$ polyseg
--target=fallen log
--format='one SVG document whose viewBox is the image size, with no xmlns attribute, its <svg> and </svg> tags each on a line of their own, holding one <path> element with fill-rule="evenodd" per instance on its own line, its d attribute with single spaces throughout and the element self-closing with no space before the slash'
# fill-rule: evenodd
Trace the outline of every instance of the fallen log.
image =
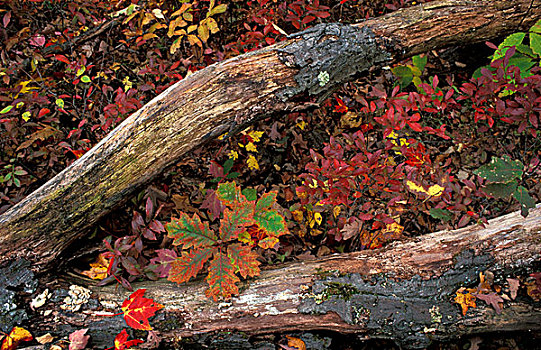
<svg viewBox="0 0 541 350">
<path fill-rule="evenodd" d="M 358 335 L 371 338 L 392 338 L 404 349 L 426 348 L 434 340 L 450 340 L 462 336 L 487 332 L 541 330 L 541 303 L 532 299 L 526 292 L 526 279 L 530 273 L 541 271 L 541 205 L 526 218 L 514 213 L 490 221 L 486 228 L 473 226 L 452 231 L 444 231 L 390 244 L 382 249 L 331 256 L 317 260 L 297 262 L 262 271 L 261 276 L 246 282 L 240 295 L 227 302 L 215 303 L 205 296 L 206 282 L 202 279 L 187 284 L 177 285 L 166 281 L 140 283 L 135 288 L 147 288 L 145 295 L 166 306 L 151 322 L 156 336 L 169 343 L 205 334 L 204 341 L 215 338 L 223 338 L 219 345 L 207 347 L 220 349 L 257 348 L 255 344 L 250 344 L 250 336 L 297 331 L 327 331 Z M 63 336 L 77 329 L 89 327 L 93 347 L 105 348 L 110 345 L 115 335 L 126 327 L 121 316 L 111 319 L 104 319 L 102 305 L 95 311 L 97 303 L 90 303 L 78 312 L 64 312 L 51 302 L 39 313 L 43 315 L 48 308 L 53 310 L 49 316 L 33 317 L 33 327 L 36 333 L 49 332 Z M 478 286 L 480 273 L 494 274 L 493 289 L 498 285 L 504 288 L 497 295 L 508 295 L 500 313 L 478 298 L 476 308 L 470 308 L 463 316 L 460 306 L 453 301 L 459 288 Z M 111 314 L 118 313 L 123 300 L 129 296 L 130 292 L 113 287 L 91 287 L 94 297 L 105 303 Z M 518 279 L 521 283 L 515 299 L 506 287 L 508 278 Z M 240 346 L 238 336 L 245 345 Z"/>
<path fill-rule="evenodd" d="M 66 247 L 79 238 L 104 215 L 191 150 L 226 132 L 230 133 L 244 128 L 257 119 L 303 108 L 297 97 L 303 94 L 326 96 L 338 86 L 372 67 L 381 67 L 414 54 L 446 46 L 484 41 L 530 27 L 541 15 L 541 0 L 493 0 L 489 1 L 439 1 L 402 10 L 379 18 L 368 20 L 353 26 L 340 24 L 321 24 L 273 46 L 218 63 L 199 71 L 174 85 L 133 114 L 86 154 L 15 206 L 0 216 L 0 264 L 20 258 L 27 259 L 35 271 L 44 271 Z"/>
</svg>

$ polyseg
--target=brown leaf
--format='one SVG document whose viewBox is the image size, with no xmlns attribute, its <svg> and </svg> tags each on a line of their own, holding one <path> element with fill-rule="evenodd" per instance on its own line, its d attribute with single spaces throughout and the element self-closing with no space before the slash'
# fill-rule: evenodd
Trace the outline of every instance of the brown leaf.
<svg viewBox="0 0 541 350">
<path fill-rule="evenodd" d="M 363 225 L 359 220 L 354 220 L 353 222 L 346 224 L 342 230 L 340 232 L 342 235 L 343 240 L 347 240 L 359 234 Z"/>
<path fill-rule="evenodd" d="M 479 294 L 475 293 L 473 294 L 472 295 L 484 301 L 488 304 L 492 306 L 498 314 L 500 314 L 502 310 L 503 301 L 504 301 L 499 295 L 493 292 L 492 293 L 484 294 Z"/>
<path fill-rule="evenodd" d="M 517 295 L 518 289 L 520 285 L 520 281 L 517 279 L 507 278 L 507 281 L 509 285 L 510 295 L 511 299 L 515 299 Z"/>
</svg>

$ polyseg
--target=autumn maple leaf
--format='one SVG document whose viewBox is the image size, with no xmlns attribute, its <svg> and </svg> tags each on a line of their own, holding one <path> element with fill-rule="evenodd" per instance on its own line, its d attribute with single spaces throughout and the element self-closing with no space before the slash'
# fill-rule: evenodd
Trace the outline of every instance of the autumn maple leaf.
<svg viewBox="0 0 541 350">
<path fill-rule="evenodd" d="M 143 343 L 143 341 L 139 339 L 128 340 L 128 335 L 125 329 L 123 329 L 121 333 L 120 333 L 115 337 L 114 344 L 114 349 L 117 350 L 125 350 L 130 348 L 138 344 Z"/>
<path fill-rule="evenodd" d="M 121 308 L 124 314 L 124 318 L 128 326 L 129 326 L 135 329 L 146 330 L 152 330 L 148 318 L 152 317 L 159 310 L 165 306 L 157 303 L 152 299 L 142 297 L 146 293 L 146 289 L 139 289 L 130 295 L 130 297 L 124 301 Z"/>
<path fill-rule="evenodd" d="M 2 342 L 1 346 L 1 350 L 12 350 L 16 349 L 19 343 L 23 341 L 29 341 L 33 339 L 33 338 L 29 331 L 21 327 L 13 327 L 9 334 L 6 335 Z"/>
</svg>

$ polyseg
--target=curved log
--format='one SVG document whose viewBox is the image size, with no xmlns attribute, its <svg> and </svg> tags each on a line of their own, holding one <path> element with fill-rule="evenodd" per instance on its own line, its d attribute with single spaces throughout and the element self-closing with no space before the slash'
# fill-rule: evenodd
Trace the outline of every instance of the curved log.
<svg viewBox="0 0 541 350">
<path fill-rule="evenodd" d="M 489 332 L 528 330 L 541 330 L 541 304 L 532 300 L 526 293 L 525 283 L 527 275 L 541 270 L 541 205 L 525 219 L 516 213 L 492 220 L 486 228 L 474 226 L 452 231 L 443 231 L 400 242 L 394 242 L 382 249 L 332 256 L 316 260 L 297 262 L 262 271 L 261 276 L 244 284 L 240 295 L 227 302 L 216 303 L 206 298 L 204 292 L 208 285 L 201 279 L 186 284 L 178 285 L 165 281 L 140 283 L 134 288 L 147 288 L 146 296 L 166 306 L 151 322 L 157 335 L 167 342 L 202 334 L 223 336 L 224 332 L 242 333 L 247 344 L 250 336 L 295 331 L 316 331 L 320 330 L 354 334 L 374 338 L 393 338 L 404 348 L 414 349 L 427 347 L 432 340 L 450 340 L 461 336 Z M 58 305 L 45 306 L 56 310 L 49 317 L 55 317 L 55 331 L 74 331 L 73 323 L 79 328 L 88 327 L 94 346 L 105 348 L 117 332 L 125 326 L 120 316 L 109 321 L 103 319 L 103 307 L 95 311 L 97 303 L 89 303 L 85 310 L 74 314 L 58 311 Z M 494 273 L 494 284 L 504 287 L 498 295 L 506 294 L 509 298 L 504 303 L 502 312 L 498 313 L 484 302 L 477 299 L 477 308 L 471 308 L 463 316 L 459 305 L 453 302 L 459 287 L 475 287 L 479 282 L 479 272 Z M 110 315 L 119 312 L 120 306 L 130 292 L 113 287 L 91 287 L 94 297 L 106 303 Z M 514 300 L 505 288 L 507 278 L 520 279 L 521 286 Z M 104 336 L 104 324 L 113 327 L 105 343 L 100 343 Z M 51 326 L 46 317 L 42 322 L 44 332 L 51 332 Z M 238 348 L 236 342 L 227 347 L 223 343 L 219 349 Z M 40 323 L 35 320 L 34 327 Z"/>
<path fill-rule="evenodd" d="M 86 154 L 15 206 L 0 216 L 0 264 L 22 257 L 31 262 L 35 271 L 49 267 L 56 257 L 105 214 L 188 152 L 221 134 L 244 128 L 256 119 L 304 107 L 296 102 L 295 97 L 305 93 L 324 97 L 338 86 L 372 67 L 380 67 L 414 54 L 451 45 L 484 41 L 529 27 L 541 16 L 541 0 L 488 0 L 484 1 L 439 1 L 406 9 L 378 18 L 365 21 L 354 26 L 335 24 L 319 25 L 273 46 L 212 65 L 188 77 L 169 88 L 127 119 Z"/>
</svg>

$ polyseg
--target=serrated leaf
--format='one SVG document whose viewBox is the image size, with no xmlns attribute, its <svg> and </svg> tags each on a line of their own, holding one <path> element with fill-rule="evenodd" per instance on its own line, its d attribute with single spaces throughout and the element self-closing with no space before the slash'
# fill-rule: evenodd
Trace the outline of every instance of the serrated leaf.
<svg viewBox="0 0 541 350">
<path fill-rule="evenodd" d="M 257 202 L 255 209 L 257 211 L 273 209 L 272 208 L 273 205 L 276 201 L 277 192 L 273 191 L 268 193 L 264 193 Z"/>
<path fill-rule="evenodd" d="M 484 165 L 474 171 L 474 175 L 475 174 L 491 182 L 508 182 L 512 181 L 516 178 L 521 178 L 523 174 L 523 169 L 524 167 L 521 161 L 517 160 L 513 160 L 507 155 L 505 155 L 501 158 L 493 158 L 490 164 Z"/>
<path fill-rule="evenodd" d="M 220 296 L 226 299 L 230 299 L 232 295 L 238 294 L 238 288 L 235 284 L 241 280 L 235 275 L 235 270 L 229 257 L 221 252 L 217 252 L 214 256 L 210 263 L 209 269 L 209 273 L 207 277 L 207 281 L 209 285 L 209 289 L 205 293 L 208 297 L 212 297 L 215 302 Z"/>
<path fill-rule="evenodd" d="M 213 245 L 217 242 L 217 238 L 213 231 L 211 231 L 207 222 L 202 223 L 198 215 L 195 213 L 191 219 L 187 214 L 180 212 L 180 218 L 174 219 L 169 223 L 165 227 L 170 238 L 174 238 L 173 245 L 180 245 L 182 249 L 205 247 Z"/>
<path fill-rule="evenodd" d="M 428 211 L 433 218 L 438 219 L 445 222 L 450 221 L 453 217 L 452 213 L 449 210 L 437 208 L 432 208 Z"/>
<path fill-rule="evenodd" d="M 529 31 L 533 33 L 540 33 L 541 35 L 541 20 L 538 20 L 530 29 Z"/>
<path fill-rule="evenodd" d="M 245 231 L 246 226 L 253 224 L 253 217 L 254 209 L 253 202 L 249 202 L 245 201 L 234 206 L 232 210 L 227 208 L 224 211 L 224 216 L 221 222 L 219 231 L 221 240 L 227 242 L 236 239 L 240 233 Z"/>
<path fill-rule="evenodd" d="M 502 183 L 491 183 L 486 185 L 483 189 L 485 192 L 496 198 L 506 198 L 513 194 L 515 191 L 517 186 L 517 182 L 515 181 L 510 181 L 512 182 Z"/>
<path fill-rule="evenodd" d="M 259 267 L 260 263 L 257 259 L 258 254 L 252 251 L 250 247 L 243 245 L 239 243 L 235 243 L 228 246 L 228 255 L 237 271 L 243 278 L 252 277 L 259 275 L 260 271 Z"/>
<path fill-rule="evenodd" d="M 492 61 L 494 61 L 501 58 L 505 56 L 505 54 L 509 48 L 509 47 L 514 46 L 520 45 L 523 41 L 525 37 L 526 33 L 522 32 L 519 32 L 512 34 L 505 38 L 505 40 L 498 46 L 498 50 L 494 53 Z"/>
<path fill-rule="evenodd" d="M 536 33 L 530 33 L 530 47 L 533 52 L 539 56 L 541 55 L 541 35 Z"/>
<path fill-rule="evenodd" d="M 268 236 L 258 241 L 258 246 L 262 248 L 263 249 L 271 249 L 275 248 L 278 243 L 279 243 L 279 239 L 276 237 Z"/>
<path fill-rule="evenodd" d="M 530 68 L 532 68 L 536 63 L 529 58 L 521 54 L 516 54 L 516 55 L 512 57 L 509 61 L 509 65 L 512 65 L 518 67 L 520 71 L 521 77 L 524 78 L 532 75 L 530 72 Z"/>
<path fill-rule="evenodd" d="M 211 221 L 213 221 L 218 217 L 220 216 L 223 211 L 224 211 L 225 207 L 215 194 L 217 193 L 213 190 L 208 190 L 206 194 L 206 196 L 200 208 L 204 209 L 208 209 L 210 213 L 210 217 Z"/>
<path fill-rule="evenodd" d="M 527 189 L 522 186 L 518 186 L 513 195 L 518 202 L 520 203 L 521 207 L 521 215 L 525 218 L 528 214 L 529 209 L 535 208 L 535 203 L 534 199 L 530 196 Z"/>
<path fill-rule="evenodd" d="M 168 279 L 173 282 L 179 283 L 187 282 L 190 278 L 195 277 L 200 272 L 204 265 L 212 256 L 217 250 L 216 246 L 197 250 L 183 251 L 181 256 L 175 259 L 171 264 Z"/>
<path fill-rule="evenodd" d="M 266 211 L 256 211 L 254 214 L 254 220 L 258 226 L 260 228 L 269 236 L 273 236 L 277 237 L 284 234 L 288 232 L 285 220 L 280 214 L 273 210 Z"/>
<path fill-rule="evenodd" d="M 224 205 L 229 206 L 233 205 L 241 199 L 241 193 L 240 189 L 235 182 L 227 182 L 219 185 L 216 191 L 216 194 L 218 198 Z"/>
</svg>

